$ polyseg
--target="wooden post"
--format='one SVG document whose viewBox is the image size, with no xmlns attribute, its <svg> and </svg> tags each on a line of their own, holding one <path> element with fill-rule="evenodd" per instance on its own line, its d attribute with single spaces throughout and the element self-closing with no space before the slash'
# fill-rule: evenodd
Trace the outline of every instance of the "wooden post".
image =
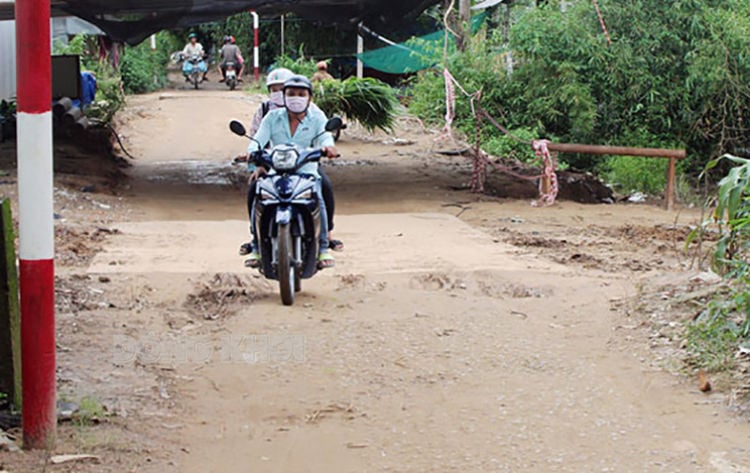
<svg viewBox="0 0 750 473">
<path fill-rule="evenodd" d="M 8 395 L 14 409 L 20 410 L 22 401 L 21 378 L 21 349 L 20 318 L 17 265 L 15 249 L 15 235 L 11 213 L 10 201 L 4 198 L 0 203 L 0 254 L 3 258 L 0 262 L 0 391 Z"/>
<path fill-rule="evenodd" d="M 672 211 L 674 207 L 675 199 L 675 191 L 676 169 L 676 157 L 670 157 L 668 167 L 667 173 L 666 196 L 666 206 L 668 211 Z"/>
</svg>

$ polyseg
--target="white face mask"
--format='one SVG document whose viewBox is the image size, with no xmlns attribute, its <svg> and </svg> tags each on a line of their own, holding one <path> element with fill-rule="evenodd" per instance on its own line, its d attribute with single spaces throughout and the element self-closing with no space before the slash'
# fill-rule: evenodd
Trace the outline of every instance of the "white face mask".
<svg viewBox="0 0 750 473">
<path fill-rule="evenodd" d="M 282 107 L 284 106 L 284 95 L 283 91 L 277 91 L 275 92 L 271 92 L 270 95 L 270 102 L 277 106 Z"/>
<path fill-rule="evenodd" d="M 302 113 L 306 111 L 308 107 L 308 97 L 286 97 L 285 100 L 286 104 L 286 108 L 293 113 Z"/>
</svg>

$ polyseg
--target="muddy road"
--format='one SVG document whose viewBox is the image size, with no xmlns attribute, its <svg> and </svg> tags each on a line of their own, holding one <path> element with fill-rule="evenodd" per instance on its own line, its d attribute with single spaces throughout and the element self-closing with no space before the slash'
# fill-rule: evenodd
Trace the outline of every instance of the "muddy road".
<svg viewBox="0 0 750 473">
<path fill-rule="evenodd" d="M 100 454 L 102 463 L 69 471 L 182 472 L 532 472 L 747 472 L 750 425 L 728 409 L 725 395 L 699 393 L 692 378 L 671 373 L 651 354 L 641 315 L 622 307 L 635 307 L 640 288 L 659 276 L 687 281 L 695 275 L 679 251 L 681 234 L 698 218 L 694 212 L 669 213 L 651 206 L 557 204 L 551 208 L 534 208 L 526 201 L 499 200 L 450 190 L 470 177 L 470 168 L 462 158 L 445 158 L 431 153 L 435 136 L 404 119 L 394 137 L 351 130 L 341 140 L 342 160 L 327 164 L 337 195 L 336 237 L 346 242 L 335 268 L 306 281 L 294 308 L 281 306 L 275 285 L 244 269 L 236 250 L 247 234 L 241 174 L 228 163 L 246 144 L 227 131 L 230 118 L 249 119 L 259 99 L 226 91 L 174 91 L 131 98 L 120 130 L 136 159 L 128 185 L 107 226 L 113 230 L 87 262 L 62 269 L 67 298 L 60 311 L 61 393 L 73 399 L 93 395 L 113 414 L 112 420 L 90 430 L 95 439 L 82 444 L 79 434 L 70 433 L 65 447 Z"/>
</svg>

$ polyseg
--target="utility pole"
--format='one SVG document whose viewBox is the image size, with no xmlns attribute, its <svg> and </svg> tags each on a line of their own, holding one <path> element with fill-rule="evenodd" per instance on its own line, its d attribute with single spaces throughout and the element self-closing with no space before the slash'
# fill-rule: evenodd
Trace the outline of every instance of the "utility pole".
<svg viewBox="0 0 750 473">
<path fill-rule="evenodd" d="M 457 45 L 459 50 L 465 50 L 468 40 L 471 35 L 471 0 L 459 0 L 459 23 L 457 30 L 459 36 L 457 39 Z"/>
<path fill-rule="evenodd" d="M 364 40 L 358 28 L 357 41 L 357 54 L 362 54 L 364 51 Z M 357 61 L 357 78 L 363 78 L 363 64 L 360 58 L 358 56 Z M 361 26 L 362 22 L 358 25 Z"/>
<path fill-rule="evenodd" d="M 471 0 L 459 0 L 459 17 L 462 24 L 467 24 L 471 19 L 471 9 L 470 11 L 471 4 Z"/>
<path fill-rule="evenodd" d="M 507 0 L 504 4 L 504 15 L 502 28 L 503 32 L 503 39 L 505 51 L 506 69 L 507 76 L 510 77 L 513 73 L 513 58 L 512 51 L 510 47 L 511 12 L 513 0 Z"/>
<path fill-rule="evenodd" d="M 282 14 L 281 17 L 281 23 L 280 21 L 281 27 L 280 35 L 281 51 L 281 56 L 285 56 L 285 14 Z"/>
<path fill-rule="evenodd" d="M 259 80 L 259 17 L 258 13 L 253 10 L 250 10 L 250 13 L 253 19 L 253 39 L 254 43 L 253 52 L 253 68 L 254 78 L 257 84 Z"/>
<path fill-rule="evenodd" d="M 17 68 L 17 155 L 20 259 L 19 269 L 20 289 L 22 364 L 22 416 L 24 448 L 54 450 L 56 431 L 56 372 L 54 250 L 53 191 L 53 148 L 52 143 L 50 5 L 49 0 L 16 0 L 15 5 Z"/>
</svg>

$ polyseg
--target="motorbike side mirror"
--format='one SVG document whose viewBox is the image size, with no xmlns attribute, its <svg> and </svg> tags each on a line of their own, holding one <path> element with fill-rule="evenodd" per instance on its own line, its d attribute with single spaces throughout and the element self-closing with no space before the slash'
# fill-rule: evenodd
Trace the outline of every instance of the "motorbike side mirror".
<svg viewBox="0 0 750 473">
<path fill-rule="evenodd" d="M 247 131 L 242 123 L 236 120 L 232 120 L 229 125 L 230 130 L 235 134 L 239 136 L 243 136 L 243 137 L 247 135 Z"/>
<path fill-rule="evenodd" d="M 334 116 L 327 121 L 325 126 L 325 130 L 328 132 L 332 132 L 341 129 L 343 125 L 343 121 L 340 117 L 336 116 Z"/>
</svg>

